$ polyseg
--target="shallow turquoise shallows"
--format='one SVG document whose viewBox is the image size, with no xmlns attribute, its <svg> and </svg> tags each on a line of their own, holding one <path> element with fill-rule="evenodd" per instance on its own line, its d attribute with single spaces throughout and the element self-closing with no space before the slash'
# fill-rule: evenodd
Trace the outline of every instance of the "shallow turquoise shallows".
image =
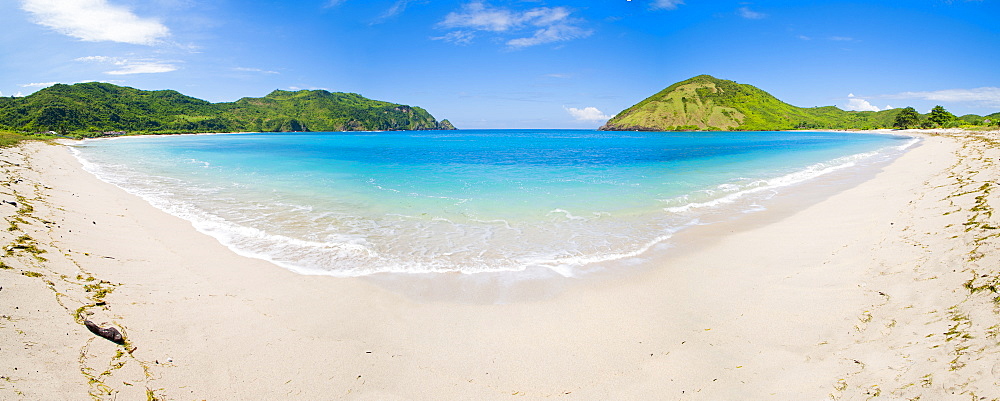
<svg viewBox="0 0 1000 401">
<path fill-rule="evenodd" d="M 717 220 L 719 215 L 749 212 L 766 206 L 766 199 L 785 188 L 833 172 L 894 157 L 916 141 L 909 136 L 804 132 L 728 132 L 712 133 L 602 132 L 586 130 L 466 130 L 450 131 L 335 133 L 284 133 L 138 137 L 85 141 L 73 149 L 89 171 L 170 213 L 183 218 L 240 254 L 266 259 L 299 273 L 353 276 L 382 272 L 507 271 L 543 267 L 570 276 L 592 264 L 636 257 L 686 226 Z"/>
</svg>

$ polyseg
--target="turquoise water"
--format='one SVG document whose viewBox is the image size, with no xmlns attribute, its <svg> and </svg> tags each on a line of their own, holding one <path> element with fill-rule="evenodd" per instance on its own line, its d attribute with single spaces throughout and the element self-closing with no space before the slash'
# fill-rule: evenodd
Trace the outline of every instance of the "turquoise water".
<svg viewBox="0 0 1000 401">
<path fill-rule="evenodd" d="M 594 263 L 632 258 L 659 244 L 668 244 L 671 235 L 685 227 L 719 220 L 723 215 L 760 210 L 774 194 L 828 173 L 894 157 L 916 141 L 907 137 L 842 133 L 786 132 L 690 133 L 638 132 L 603 132 L 584 130 L 466 130 L 408 132 L 243 134 L 141 137 L 83 141 L 73 149 L 90 172 L 182 218 L 240 254 L 269 260 L 299 273 L 353 276 L 382 272 L 457 272 L 516 271 L 541 266 L 571 277 Z"/>
</svg>

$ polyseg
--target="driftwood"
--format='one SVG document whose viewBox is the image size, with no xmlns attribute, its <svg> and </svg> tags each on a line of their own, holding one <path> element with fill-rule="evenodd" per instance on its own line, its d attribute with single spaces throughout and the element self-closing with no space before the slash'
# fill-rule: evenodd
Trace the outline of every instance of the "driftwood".
<svg viewBox="0 0 1000 401">
<path fill-rule="evenodd" d="M 114 327 L 102 328 L 98 326 L 94 323 L 88 320 L 85 320 L 84 324 L 92 333 L 96 335 L 118 344 L 124 344 L 124 339 L 121 333 Z"/>
</svg>

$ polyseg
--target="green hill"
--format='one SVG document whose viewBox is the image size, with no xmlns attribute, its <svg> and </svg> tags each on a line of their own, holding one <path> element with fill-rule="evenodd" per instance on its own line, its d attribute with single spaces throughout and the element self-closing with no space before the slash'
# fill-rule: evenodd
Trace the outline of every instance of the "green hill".
<svg viewBox="0 0 1000 401">
<path fill-rule="evenodd" d="M 893 109 L 876 112 L 845 111 L 833 106 L 806 108 L 797 107 L 781 101 L 768 93 L 754 86 L 715 78 L 708 75 L 702 75 L 674 84 L 654 95 L 619 113 L 599 129 L 604 130 L 636 130 L 659 131 L 690 130 L 778 130 L 801 129 L 871 129 L 891 127 L 900 109 Z"/>
<path fill-rule="evenodd" d="M 229 103 L 213 103 L 187 96 L 172 90 L 146 91 L 104 83 L 91 82 L 71 85 L 57 84 L 22 98 L 0 98 L 0 126 L 12 130 L 32 132 L 49 131 L 87 135 L 111 131 L 123 131 L 131 133 L 269 131 L 326 131 L 454 129 L 449 121 L 439 122 L 422 108 L 368 99 L 354 93 L 333 93 L 321 90 L 289 92 L 277 90 L 262 98 L 245 98 Z"/>
<path fill-rule="evenodd" d="M 353 93 L 333 93 L 322 90 L 303 90 L 295 92 L 276 90 L 262 98 L 244 98 L 232 103 L 219 104 L 227 116 L 242 122 L 249 122 L 252 131 L 305 131 L 400 130 L 418 130 L 441 129 L 439 123 L 427 112 L 421 108 L 368 99 Z"/>
</svg>

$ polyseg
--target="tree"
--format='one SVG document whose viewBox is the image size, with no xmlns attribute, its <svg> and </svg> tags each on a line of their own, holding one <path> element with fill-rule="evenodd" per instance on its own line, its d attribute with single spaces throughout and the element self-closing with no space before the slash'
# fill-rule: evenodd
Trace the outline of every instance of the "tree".
<svg viewBox="0 0 1000 401">
<path fill-rule="evenodd" d="M 906 107 L 900 111 L 897 115 L 893 124 L 894 127 L 905 129 L 911 126 L 914 126 L 918 124 L 920 117 L 919 113 L 915 109 L 911 107 Z"/>
<path fill-rule="evenodd" d="M 937 104 L 931 111 L 928 119 L 933 122 L 940 126 L 943 126 L 956 118 L 953 114 L 947 111 L 941 106 Z"/>
</svg>

